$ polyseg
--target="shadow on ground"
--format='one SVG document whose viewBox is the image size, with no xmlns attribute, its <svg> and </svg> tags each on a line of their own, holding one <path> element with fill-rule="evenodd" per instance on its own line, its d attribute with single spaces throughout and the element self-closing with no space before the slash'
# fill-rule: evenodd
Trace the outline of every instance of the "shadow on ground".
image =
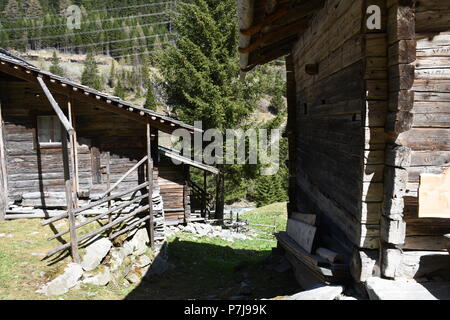
<svg viewBox="0 0 450 320">
<path fill-rule="evenodd" d="M 291 270 L 281 273 L 272 269 L 273 264 L 281 258 L 270 251 L 239 250 L 226 246 L 194 242 L 185 240 L 176 239 L 168 244 L 169 262 L 175 265 L 173 269 L 159 276 L 145 276 L 142 281 L 125 299 L 159 299 L 163 300 L 180 299 L 201 299 L 206 300 L 227 299 L 234 299 L 239 300 L 269 298 L 285 295 L 291 295 L 301 291 Z M 241 286 L 244 281 L 248 286 Z"/>
</svg>

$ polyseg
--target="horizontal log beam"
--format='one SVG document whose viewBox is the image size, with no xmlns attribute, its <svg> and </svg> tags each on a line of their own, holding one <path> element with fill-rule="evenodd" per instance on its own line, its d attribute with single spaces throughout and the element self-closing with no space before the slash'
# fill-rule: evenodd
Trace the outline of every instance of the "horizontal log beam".
<svg viewBox="0 0 450 320">
<path fill-rule="evenodd" d="M 298 22 L 284 26 L 278 29 L 272 31 L 263 35 L 255 41 L 251 43 L 248 47 L 244 48 L 239 48 L 239 52 L 242 54 L 249 53 L 254 51 L 258 48 L 265 45 L 269 45 L 278 39 L 282 40 L 294 35 L 297 35 L 302 32 L 307 28 L 309 24 L 309 20 L 303 20 Z"/>
<path fill-rule="evenodd" d="M 294 5 L 296 4 L 295 0 L 292 4 L 282 6 L 277 10 L 273 13 L 268 16 L 262 21 L 256 24 L 245 30 L 241 30 L 240 33 L 247 36 L 252 36 L 256 34 L 262 30 L 266 27 L 279 20 L 283 19 L 283 23 L 290 23 L 304 18 L 315 12 L 317 10 L 324 6 L 324 0 L 312 0 L 307 2 L 303 1 L 298 5 Z"/>
<path fill-rule="evenodd" d="M 138 186 L 129 190 L 125 191 L 94 202 L 81 208 L 74 210 L 74 215 L 77 216 L 82 212 L 84 211 L 92 208 L 99 205 L 115 199 L 144 188 L 148 186 L 148 182 L 144 182 Z M 57 216 L 46 220 L 40 224 L 44 226 L 49 224 L 67 217 L 68 216 L 67 212 Z"/>
<path fill-rule="evenodd" d="M 140 196 L 118 206 L 110 209 L 109 210 L 90 219 L 82 223 L 75 226 L 75 229 L 78 229 L 86 225 L 99 220 L 104 217 L 118 210 L 120 210 L 126 207 L 147 197 L 148 197 L 148 194 L 144 194 L 146 195 Z M 66 230 L 58 233 L 51 237 L 46 240 L 50 241 L 60 237 L 70 232 L 70 230 Z"/>
<path fill-rule="evenodd" d="M 105 197 L 107 195 L 113 190 L 125 179 L 140 166 L 146 161 L 147 161 L 148 156 L 146 156 L 137 163 L 120 178 L 117 182 L 101 195 L 101 198 Z"/>
</svg>

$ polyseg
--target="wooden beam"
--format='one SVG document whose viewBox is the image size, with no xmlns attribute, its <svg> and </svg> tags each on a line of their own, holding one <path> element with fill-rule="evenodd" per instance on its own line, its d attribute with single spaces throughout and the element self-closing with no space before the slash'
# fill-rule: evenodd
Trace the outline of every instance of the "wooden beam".
<svg viewBox="0 0 450 320">
<path fill-rule="evenodd" d="M 118 114 L 122 116 L 144 124 L 147 123 L 146 117 L 142 117 L 137 113 L 122 109 L 124 105 L 118 104 L 116 105 L 112 103 L 108 104 L 105 99 L 99 96 L 99 100 L 91 98 L 94 97 L 90 93 L 79 88 L 74 93 L 74 87 L 68 86 L 64 87 L 55 83 L 48 83 L 47 87 L 53 91 L 65 95 L 71 95 L 72 98 L 85 103 L 94 105 L 104 110 Z M 0 64 L 0 71 L 31 83 L 39 85 L 37 77 L 44 77 L 44 75 L 38 72 L 29 70 L 24 68 L 14 68 L 15 64 L 3 62 L 5 63 Z M 175 128 L 168 123 L 160 123 L 155 116 L 148 116 L 152 118 L 152 126 L 166 133 L 172 133 L 176 128 L 183 127 L 175 123 Z M 189 128 L 188 130 L 193 134 L 193 133 Z"/>
<path fill-rule="evenodd" d="M 122 222 L 138 214 L 147 210 L 148 210 L 149 205 L 144 205 L 146 206 L 141 207 L 126 215 L 115 220 L 114 221 L 103 226 L 98 229 L 87 234 L 82 236 L 78 239 L 78 243 L 82 243 L 81 242 L 91 238 L 96 235 L 101 233 Z M 71 244 L 67 243 L 47 253 L 44 259 L 49 257 L 63 250 L 70 248 Z"/>
<path fill-rule="evenodd" d="M 75 263 L 80 263 L 80 258 L 78 250 L 78 243 L 76 231 L 75 226 L 75 217 L 73 211 L 72 188 L 72 181 L 70 178 L 69 160 L 69 156 L 67 142 L 67 135 L 65 131 L 61 129 L 61 136 L 63 157 L 64 175 L 65 183 L 66 201 L 69 226 L 70 234 L 70 242 L 72 258 Z"/>
<path fill-rule="evenodd" d="M 292 42 L 289 38 L 284 44 L 280 44 L 273 47 L 275 48 L 262 54 L 261 53 L 259 59 L 258 59 L 253 62 L 252 60 L 251 62 L 246 68 L 242 69 L 240 69 L 244 72 L 248 72 L 255 68 L 256 66 L 264 64 L 276 59 L 284 55 L 286 55 L 290 53 L 292 45 L 293 39 L 292 37 Z"/>
<path fill-rule="evenodd" d="M 259 32 L 266 27 L 275 21 L 285 16 L 289 11 L 289 7 L 287 6 L 283 6 L 276 11 L 268 16 L 262 21 L 254 25 L 249 28 L 244 30 L 240 30 L 240 34 L 247 36 L 251 36 Z"/>
<path fill-rule="evenodd" d="M 37 79 L 41 87 L 50 103 L 57 115 L 60 121 L 69 135 L 73 135 L 74 129 L 54 98 L 43 80 L 42 77 L 38 76 Z"/>
<path fill-rule="evenodd" d="M 153 204 L 153 161 L 151 153 L 152 148 L 151 147 L 151 124 L 150 119 L 147 119 L 146 134 L 147 132 L 147 172 L 148 192 L 149 214 L 149 223 L 148 221 L 149 235 L 151 248 L 154 249 L 154 227 Z"/>
<path fill-rule="evenodd" d="M 273 23 L 277 21 L 282 19 L 284 24 L 288 24 L 295 21 L 302 19 L 308 16 L 313 13 L 317 10 L 324 6 L 324 0 L 312 0 L 310 1 L 303 1 L 298 5 L 296 5 L 296 1 L 292 1 L 290 4 L 282 6 L 277 10 L 273 13 L 268 16 L 262 21 L 256 24 L 245 30 L 240 30 L 241 34 L 248 36 L 252 36 L 259 32 Z"/>
<path fill-rule="evenodd" d="M 78 206 L 78 197 L 79 185 L 78 162 L 77 137 L 75 129 L 73 133 L 70 137 L 71 154 L 72 170 L 72 174 L 73 182 L 72 191 L 74 196 L 73 201 L 74 199 L 74 207 L 77 208 Z M 74 116 L 73 111 L 72 104 L 69 97 L 68 104 L 68 111 L 69 121 L 73 128 L 74 126 Z"/>
<path fill-rule="evenodd" d="M 3 124 L 1 101 L 0 102 L 0 221 L 5 220 L 6 211 L 8 206 L 8 189 L 7 182 L 6 161 L 6 157 L 4 145 Z"/>
<path fill-rule="evenodd" d="M 114 194 L 109 197 L 93 202 L 83 207 L 74 210 L 74 213 L 76 216 L 87 210 L 112 200 L 119 198 L 123 196 L 137 191 L 147 187 L 149 183 L 145 182 L 129 190 L 123 191 L 117 194 Z M 63 214 L 58 215 L 48 219 L 40 223 L 44 226 L 49 224 L 67 217 L 67 213 L 63 213 Z"/>
<path fill-rule="evenodd" d="M 75 225 L 74 229 L 78 229 L 86 225 L 99 220 L 103 218 L 108 215 L 110 215 L 115 212 L 119 215 L 120 215 L 120 210 L 129 206 L 134 203 L 141 201 L 143 199 L 148 197 L 147 193 L 145 195 L 133 198 L 131 200 L 109 209 L 108 211 L 101 213 L 98 214 L 94 217 L 77 225 Z M 62 236 L 70 232 L 70 230 L 66 230 L 58 233 L 47 239 L 49 241 L 53 240 Z M 107 222 L 111 224 L 112 221 Z"/>
<path fill-rule="evenodd" d="M 294 35 L 297 35 L 302 32 L 307 28 L 309 24 L 309 20 L 301 20 L 301 21 L 291 24 L 282 27 L 272 31 L 263 35 L 255 41 L 245 48 L 239 48 L 239 51 L 241 54 L 248 53 L 255 51 L 258 47 L 272 43 L 275 39 L 284 39 Z"/>
<path fill-rule="evenodd" d="M 101 198 L 102 198 L 110 194 L 111 191 L 113 190 L 127 177 L 141 165 L 146 161 L 148 157 L 146 156 L 142 159 L 130 169 L 112 186 L 107 189 L 101 196 Z"/>
</svg>

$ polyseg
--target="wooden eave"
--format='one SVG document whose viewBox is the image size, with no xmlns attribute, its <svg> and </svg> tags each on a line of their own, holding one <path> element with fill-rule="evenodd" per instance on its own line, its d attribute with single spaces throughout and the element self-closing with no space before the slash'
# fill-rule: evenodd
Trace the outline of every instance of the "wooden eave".
<svg viewBox="0 0 450 320">
<path fill-rule="evenodd" d="M 81 102 L 93 105 L 103 110 L 115 113 L 132 120 L 147 124 L 148 119 L 154 128 L 170 134 L 177 129 L 186 129 L 192 134 L 195 132 L 202 132 L 202 130 L 186 124 L 182 122 L 157 113 L 151 110 L 136 106 L 119 98 L 76 83 L 62 77 L 51 74 L 29 64 L 15 59 L 9 59 L 8 57 L 0 56 L 0 72 L 4 73 L 31 83 L 35 86 L 39 86 L 37 78 L 38 76 L 42 78 L 49 89 L 54 92 L 70 97 Z"/>
<path fill-rule="evenodd" d="M 247 64 L 246 66 L 241 65 L 242 71 L 247 72 L 251 70 L 255 67 L 269 62 L 289 53 L 296 40 L 307 30 L 311 18 L 317 11 L 323 7 L 325 0 L 264 0 L 253 3 L 253 9 L 252 25 L 244 30 L 240 29 L 240 38 L 250 37 L 249 45 L 239 49 L 240 55 L 248 55 Z M 243 17 L 241 13 L 238 19 L 245 19 L 250 17 Z M 252 1 L 250 0 L 238 0 L 241 1 Z"/>
<path fill-rule="evenodd" d="M 178 152 L 174 150 L 161 146 L 158 146 L 158 149 L 161 154 L 171 159 L 180 161 L 181 162 L 185 164 L 211 173 L 216 175 L 219 174 L 219 170 L 217 168 L 204 164 L 183 156 Z"/>
</svg>

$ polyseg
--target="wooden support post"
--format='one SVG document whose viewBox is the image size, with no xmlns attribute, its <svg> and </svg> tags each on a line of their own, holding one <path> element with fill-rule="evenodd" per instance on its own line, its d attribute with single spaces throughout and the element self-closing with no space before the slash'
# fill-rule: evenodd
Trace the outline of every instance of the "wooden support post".
<svg viewBox="0 0 450 320">
<path fill-rule="evenodd" d="M 219 165 L 218 167 L 220 171 L 217 175 L 216 178 L 216 200 L 215 215 L 215 219 L 223 221 L 224 207 L 224 180 L 223 165 Z"/>
<path fill-rule="evenodd" d="M 204 192 L 202 196 L 202 217 L 203 215 L 206 219 L 206 215 L 207 209 L 206 210 L 207 202 L 206 198 L 207 196 L 207 173 L 208 172 L 204 171 L 203 184 L 203 190 Z"/>
<path fill-rule="evenodd" d="M 68 216 L 70 235 L 70 244 L 71 248 L 72 258 L 75 263 L 80 263 L 80 259 L 78 251 L 78 243 L 76 231 L 75 226 L 75 218 L 73 210 L 72 189 L 72 181 L 70 177 L 69 158 L 67 138 L 67 134 L 62 124 L 61 136 L 62 134 L 62 145 L 63 159 L 64 175 L 66 196 L 66 200 Z"/>
<path fill-rule="evenodd" d="M 149 215 L 150 216 L 148 224 L 149 230 L 149 235 L 151 248 L 154 249 L 154 226 L 153 205 L 153 200 L 152 202 L 153 194 L 153 163 L 151 151 L 152 151 L 151 142 L 151 129 L 150 120 L 148 117 L 147 126 L 147 175 L 148 189 Z"/>
<path fill-rule="evenodd" d="M 0 102 L 0 221 L 5 219 L 6 212 L 8 205 L 8 189 L 7 182 L 6 161 L 6 157 L 5 153 L 3 137 L 4 137 L 3 132 L 3 121 L 1 111 L 1 100 Z"/>
<path fill-rule="evenodd" d="M 74 129 L 54 98 L 46 85 L 43 80 L 41 76 L 38 76 L 37 79 L 51 105 L 68 134 L 72 135 L 74 131 Z"/>
<path fill-rule="evenodd" d="M 107 190 L 109 190 L 111 186 L 111 182 L 110 165 L 110 154 L 109 150 L 106 154 L 106 165 L 107 183 Z M 108 220 L 110 224 L 112 221 L 112 214 L 109 214 Z M 112 209 L 111 208 L 111 201 L 108 201 L 108 210 Z M 112 194 L 108 193 L 107 195 L 108 197 Z M 110 228 L 109 232 L 110 234 L 112 230 Z"/>
<path fill-rule="evenodd" d="M 74 130 L 70 137 L 71 154 L 72 172 L 73 185 L 72 188 L 73 196 L 74 208 L 78 208 L 78 196 L 79 186 L 78 161 L 77 138 L 76 131 Z M 73 128 L 74 126 L 74 117 L 71 100 L 69 98 L 67 106 L 68 106 L 68 111 L 69 121 Z"/>
</svg>

